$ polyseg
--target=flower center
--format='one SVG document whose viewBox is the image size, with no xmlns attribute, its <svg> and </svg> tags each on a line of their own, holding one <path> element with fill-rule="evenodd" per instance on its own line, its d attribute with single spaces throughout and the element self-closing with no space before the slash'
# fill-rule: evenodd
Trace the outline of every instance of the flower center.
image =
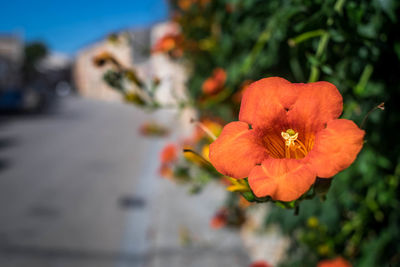
<svg viewBox="0 0 400 267">
<path fill-rule="evenodd" d="M 285 132 L 281 132 L 281 135 L 282 137 L 285 141 L 285 145 L 289 147 L 294 145 L 294 143 L 297 139 L 298 137 L 298 133 L 296 133 L 293 129 L 289 129 Z"/>
<path fill-rule="evenodd" d="M 299 133 L 294 131 L 293 129 L 289 129 L 285 131 L 287 132 L 281 132 L 281 136 L 285 141 L 285 158 L 292 158 L 293 155 L 296 159 L 305 157 L 307 154 L 307 149 L 305 146 L 298 138 Z"/>
<path fill-rule="evenodd" d="M 303 134 L 302 139 L 299 138 L 299 133 L 292 129 L 287 129 L 286 131 L 282 131 L 279 136 L 277 132 L 271 132 L 265 135 L 265 144 L 266 148 L 271 156 L 275 158 L 285 158 L 300 159 L 305 157 L 312 148 L 314 143 L 314 136 L 309 134 Z"/>
</svg>

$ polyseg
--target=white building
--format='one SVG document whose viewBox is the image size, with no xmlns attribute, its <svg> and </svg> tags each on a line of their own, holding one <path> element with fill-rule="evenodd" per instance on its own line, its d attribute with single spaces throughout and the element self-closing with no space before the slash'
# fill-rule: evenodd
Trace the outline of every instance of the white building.
<svg viewBox="0 0 400 267">
<path fill-rule="evenodd" d="M 12 35 L 2 35 L 0 38 L 0 90 L 8 89 L 19 86 L 21 81 L 21 69 L 23 62 L 24 52 L 23 48 L 23 44 L 21 40 L 18 36 Z"/>
</svg>

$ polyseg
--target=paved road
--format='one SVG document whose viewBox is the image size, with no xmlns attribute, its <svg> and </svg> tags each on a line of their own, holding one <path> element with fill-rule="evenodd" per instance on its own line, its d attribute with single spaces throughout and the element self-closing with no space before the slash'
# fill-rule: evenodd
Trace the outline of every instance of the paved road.
<svg viewBox="0 0 400 267">
<path fill-rule="evenodd" d="M 139 135 L 137 129 L 143 121 L 154 118 L 173 125 L 175 119 L 169 114 L 148 115 L 130 106 L 71 97 L 63 100 L 55 110 L 44 115 L 1 118 L 0 129 L 0 266 L 119 266 L 147 266 L 152 267 L 185 266 L 247 266 L 248 260 L 237 235 L 228 231 L 213 231 L 208 228 L 208 221 L 223 197 L 220 189 L 214 188 L 197 197 L 188 197 L 186 190 L 160 178 L 156 173 L 158 153 L 166 140 L 146 138 Z M 184 228 L 195 241 L 191 247 L 182 247 L 179 241 L 179 233 Z"/>
</svg>

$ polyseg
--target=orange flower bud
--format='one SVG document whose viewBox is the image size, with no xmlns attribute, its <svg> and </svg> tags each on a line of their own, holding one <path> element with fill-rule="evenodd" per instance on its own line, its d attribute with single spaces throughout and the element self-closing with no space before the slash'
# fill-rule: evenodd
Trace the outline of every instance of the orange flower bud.
<svg viewBox="0 0 400 267">
<path fill-rule="evenodd" d="M 166 145 L 161 152 L 160 157 L 161 163 L 163 164 L 167 164 L 173 162 L 177 159 L 177 149 L 175 145 L 171 143 L 171 144 Z"/>
</svg>

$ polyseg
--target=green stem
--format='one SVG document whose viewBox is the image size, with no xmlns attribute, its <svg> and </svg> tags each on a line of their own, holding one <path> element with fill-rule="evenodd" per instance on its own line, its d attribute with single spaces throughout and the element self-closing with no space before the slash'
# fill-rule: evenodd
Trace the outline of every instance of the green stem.
<svg viewBox="0 0 400 267">
<path fill-rule="evenodd" d="M 311 70 L 310 76 L 308 81 L 309 83 L 317 81 L 319 77 L 319 72 L 320 74 L 318 67 L 314 66 L 313 67 L 312 65 Z"/>
<path fill-rule="evenodd" d="M 361 75 L 360 79 L 358 83 L 354 88 L 354 93 L 357 95 L 361 95 L 363 92 L 373 72 L 374 67 L 370 64 L 369 64 L 367 65 L 366 65 Z"/>
<path fill-rule="evenodd" d="M 303 33 L 295 37 L 288 40 L 288 42 L 290 46 L 294 46 L 311 38 L 314 38 L 322 35 L 326 33 L 326 31 L 322 29 L 318 29 L 318 30 L 311 31 Z"/>
<path fill-rule="evenodd" d="M 325 32 L 321 37 L 316 51 L 315 56 L 317 59 L 320 59 L 327 46 L 329 40 L 329 36 L 330 37 L 328 32 Z M 319 79 L 319 77 L 320 71 L 317 65 L 313 65 L 311 68 L 311 71 L 308 83 L 315 82 Z"/>
<path fill-rule="evenodd" d="M 317 48 L 316 57 L 320 58 L 325 49 L 326 49 L 329 38 L 329 33 L 325 32 L 321 37 L 319 44 Z"/>
<path fill-rule="evenodd" d="M 344 4 L 346 0 L 337 0 L 335 4 L 334 9 L 337 13 L 341 14 L 342 13 L 342 9 Z"/>
<path fill-rule="evenodd" d="M 381 103 L 373 108 L 367 113 L 363 119 L 363 120 L 360 126 L 361 129 L 364 129 L 366 122 L 370 114 L 374 111 L 378 109 L 383 110 L 384 110 L 384 102 Z"/>
<path fill-rule="evenodd" d="M 250 68 L 259 54 L 262 50 L 269 39 L 271 35 L 271 28 L 269 23 L 263 31 L 259 36 L 258 40 L 257 41 L 253 47 L 250 53 L 246 58 L 244 64 L 242 65 L 241 72 L 243 75 L 247 74 Z"/>
</svg>

